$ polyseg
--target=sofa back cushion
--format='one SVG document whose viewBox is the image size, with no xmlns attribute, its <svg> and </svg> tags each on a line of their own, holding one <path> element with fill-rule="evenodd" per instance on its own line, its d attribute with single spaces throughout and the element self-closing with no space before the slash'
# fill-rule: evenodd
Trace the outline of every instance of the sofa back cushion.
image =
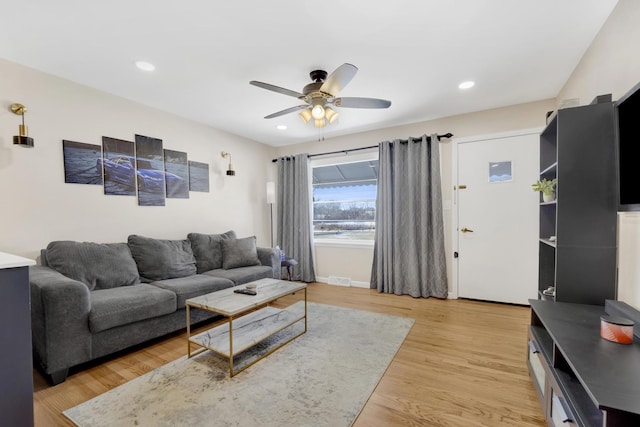
<svg viewBox="0 0 640 427">
<path fill-rule="evenodd" d="M 221 241 L 236 238 L 236 233 L 231 230 L 221 234 L 211 234 L 189 233 L 187 237 L 190 240 L 196 261 L 197 273 L 200 274 L 207 271 L 222 268 L 223 260 L 222 246 Z"/>
<path fill-rule="evenodd" d="M 113 243 L 105 244 L 86 242 L 62 241 L 53 241 L 46 248 L 46 259 L 47 265 L 65 276 L 84 283 L 91 290 L 112 288 L 131 285 L 139 283 L 140 279 L 138 271 L 130 250 L 126 243 Z"/>
<path fill-rule="evenodd" d="M 237 239 L 222 240 L 223 258 L 222 269 L 230 269 L 257 265 L 261 265 L 258 256 L 255 236 L 245 238 Z"/>
<path fill-rule="evenodd" d="M 128 238 L 128 244 L 132 255 L 137 265 L 140 276 L 151 281 L 168 279 L 188 276 L 196 274 L 196 263 L 189 240 L 169 240 L 155 239 L 131 234 Z"/>
</svg>

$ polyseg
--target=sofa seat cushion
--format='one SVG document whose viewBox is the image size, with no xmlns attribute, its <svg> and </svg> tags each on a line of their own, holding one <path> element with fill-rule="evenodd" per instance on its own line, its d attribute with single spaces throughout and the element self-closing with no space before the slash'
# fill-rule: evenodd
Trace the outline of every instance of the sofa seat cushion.
<svg viewBox="0 0 640 427">
<path fill-rule="evenodd" d="M 259 265 L 259 266 L 242 267 L 228 270 L 224 269 L 218 269 L 203 273 L 206 275 L 216 277 L 220 277 L 232 280 L 237 285 L 246 283 L 264 278 L 273 278 L 273 271 L 271 267 Z"/>
<path fill-rule="evenodd" d="M 151 285 L 174 292 L 177 297 L 177 309 L 186 307 L 185 301 L 188 299 L 234 286 L 234 282 L 228 279 L 206 275 L 195 275 L 193 276 L 152 282 Z"/>
<path fill-rule="evenodd" d="M 169 240 L 155 239 L 131 234 L 128 238 L 128 244 L 141 276 L 150 281 L 161 280 L 188 276 L 196 274 L 196 263 L 189 240 Z"/>
<path fill-rule="evenodd" d="M 52 241 L 46 248 L 46 263 L 52 268 L 65 276 L 83 283 L 91 290 L 98 289 L 104 289 L 132 285 L 140 281 L 136 264 L 126 243 L 115 243 L 105 244 L 86 242 L 62 241 Z"/>
<path fill-rule="evenodd" d="M 89 316 L 89 327 L 92 333 L 103 331 L 115 327 L 171 313 L 177 310 L 177 298 L 175 293 L 149 284 L 137 284 L 131 286 L 93 291 L 90 293 L 91 309 Z"/>
<path fill-rule="evenodd" d="M 223 261 L 222 246 L 221 244 L 222 240 L 232 239 L 236 239 L 236 234 L 232 229 L 222 234 L 212 234 L 190 233 L 187 236 L 191 243 L 194 256 L 196 260 L 197 273 L 200 274 L 207 271 L 221 268 Z"/>
</svg>

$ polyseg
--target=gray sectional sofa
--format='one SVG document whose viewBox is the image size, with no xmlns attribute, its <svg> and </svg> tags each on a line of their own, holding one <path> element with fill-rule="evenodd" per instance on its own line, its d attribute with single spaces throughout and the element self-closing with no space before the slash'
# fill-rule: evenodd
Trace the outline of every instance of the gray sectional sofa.
<svg viewBox="0 0 640 427">
<path fill-rule="evenodd" d="M 128 243 L 113 243 L 107 244 L 66 241 L 53 241 L 41 252 L 41 265 L 30 267 L 31 308 L 34 361 L 53 385 L 66 380 L 69 368 L 186 327 L 185 300 L 190 298 L 263 278 L 280 278 L 280 254 L 278 249 L 256 247 L 255 237 L 238 239 L 233 231 L 222 234 L 210 234 L 190 233 L 185 240 L 163 240 L 134 235 L 128 237 Z M 197 323 L 213 316 L 210 312 L 191 310 L 191 323 Z"/>
</svg>

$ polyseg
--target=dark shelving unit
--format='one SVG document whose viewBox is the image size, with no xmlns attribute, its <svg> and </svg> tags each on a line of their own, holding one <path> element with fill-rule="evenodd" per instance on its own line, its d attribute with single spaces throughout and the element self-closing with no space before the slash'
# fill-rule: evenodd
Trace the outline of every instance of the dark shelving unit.
<svg viewBox="0 0 640 427">
<path fill-rule="evenodd" d="M 605 299 L 616 299 L 616 237 L 617 215 L 615 141 L 614 134 L 614 108 L 610 95 L 598 97 L 591 105 L 557 110 L 540 136 L 540 179 L 558 179 L 555 202 L 540 202 L 539 293 L 541 299 L 588 304 L 604 305 Z M 550 297 L 542 294 L 550 286 L 555 286 L 555 295 Z"/>
<path fill-rule="evenodd" d="M 551 426 L 611 427 L 640 425 L 640 344 L 623 345 L 607 341 L 600 337 L 600 316 L 605 313 L 603 306 L 531 300 L 531 324 L 529 331 L 528 367 L 540 398 L 547 423 Z"/>
</svg>

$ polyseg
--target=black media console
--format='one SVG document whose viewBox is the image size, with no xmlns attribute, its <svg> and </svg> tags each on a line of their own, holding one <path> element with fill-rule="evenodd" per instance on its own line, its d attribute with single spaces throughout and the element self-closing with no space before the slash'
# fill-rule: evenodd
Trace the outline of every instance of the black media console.
<svg viewBox="0 0 640 427">
<path fill-rule="evenodd" d="M 567 303 L 549 301 L 531 300 L 531 324 L 529 330 L 528 368 L 538 392 L 547 421 L 550 426 L 640 426 L 640 345 L 637 335 L 631 345 L 613 343 L 600 337 L 600 316 L 605 314 L 605 306 Z M 636 332 L 639 326 L 636 319 Z"/>
</svg>

